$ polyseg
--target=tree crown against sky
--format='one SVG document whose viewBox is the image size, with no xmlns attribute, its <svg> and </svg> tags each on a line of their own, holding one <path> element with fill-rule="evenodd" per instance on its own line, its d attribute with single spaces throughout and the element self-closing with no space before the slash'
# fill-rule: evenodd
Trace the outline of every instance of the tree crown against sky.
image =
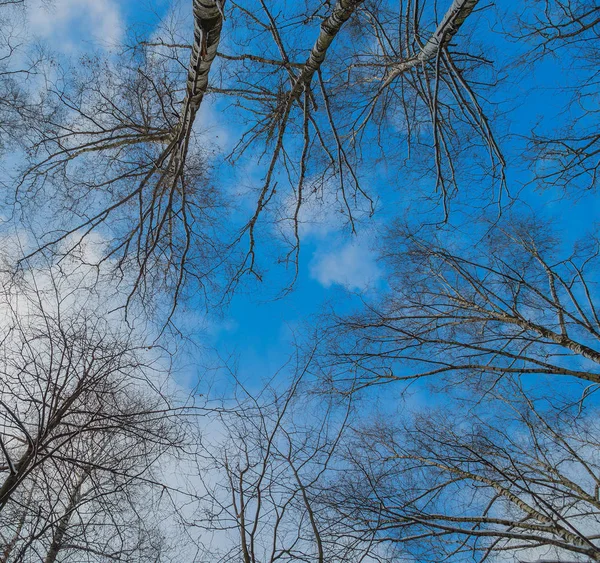
<svg viewBox="0 0 600 563">
<path fill-rule="evenodd" d="M 499 49 L 499 35 L 484 39 L 478 29 L 502 18 L 487 7 L 464 1 L 445 6 L 414 2 L 400 4 L 351 2 L 302 4 L 230 3 L 224 8 L 231 17 L 223 22 L 217 3 L 198 4 L 193 15 L 183 5 L 142 39 L 131 39 L 117 55 L 88 57 L 51 75 L 44 108 L 29 115 L 30 156 L 17 181 L 19 202 L 53 193 L 52 213 L 60 213 L 67 228 L 45 236 L 30 249 L 53 248 L 73 233 L 79 236 L 97 230 L 103 233 L 107 245 L 101 254 L 112 259 L 117 272 L 134 264 L 139 276 L 133 281 L 132 295 L 146 293 L 150 279 L 178 296 L 186 280 L 206 288 L 219 276 L 227 293 L 249 272 L 259 276 L 268 262 L 257 257 L 258 248 L 271 254 L 269 230 L 282 233 L 274 250 L 288 266 L 297 263 L 302 225 L 312 200 L 326 200 L 351 232 L 376 209 L 386 208 L 397 196 L 382 187 L 390 183 L 420 183 L 420 193 L 440 206 L 437 220 L 444 220 L 452 199 L 462 184 L 470 199 L 482 197 L 490 203 L 506 198 L 506 159 L 498 141 L 505 136 L 505 125 L 494 118 L 506 113 L 503 105 L 514 101 L 500 85 L 502 66 L 513 64 L 520 51 L 515 48 L 495 66 L 483 54 Z M 221 114 L 218 123 L 229 139 L 226 148 L 195 119 L 202 104 Z M 241 210 L 230 210 L 242 187 L 247 187 Z M 477 191 L 464 186 L 477 181 Z"/>
<path fill-rule="evenodd" d="M 532 0 L 514 3 L 455 0 L 157 1 L 19 0 L 0 3 L 0 135 L 3 149 L 2 276 L 8 319 L 1 341 L 0 517 L 11 523 L 1 537 L 1 561 L 137 560 L 342 561 L 599 561 L 598 498 L 596 392 L 599 381 L 598 244 L 595 234 L 600 137 L 598 133 L 599 7 L 586 0 Z M 216 348 L 225 369 L 208 370 L 193 341 Z"/>
</svg>

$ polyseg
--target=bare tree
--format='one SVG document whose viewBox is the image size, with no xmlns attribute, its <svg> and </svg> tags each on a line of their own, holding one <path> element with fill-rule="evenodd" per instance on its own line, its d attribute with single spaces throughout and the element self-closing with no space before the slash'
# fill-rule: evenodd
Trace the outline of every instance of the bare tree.
<svg viewBox="0 0 600 563">
<path fill-rule="evenodd" d="M 52 213 L 61 218 L 64 229 L 39 231 L 32 227 L 41 240 L 35 248 L 50 248 L 58 254 L 73 253 L 91 232 L 98 231 L 105 241 L 95 265 L 112 272 L 116 283 L 124 281 L 130 295 L 154 295 L 158 288 L 172 294 L 175 303 L 186 280 L 194 281 L 193 288 L 208 291 L 217 279 L 209 274 L 216 268 L 226 252 L 219 240 L 219 214 L 225 212 L 221 197 L 214 190 L 208 178 L 206 161 L 208 153 L 195 142 L 192 151 L 189 137 L 186 142 L 186 159 L 178 168 L 178 180 L 168 179 L 173 163 L 164 161 L 163 146 L 170 143 L 172 132 L 178 125 L 178 96 L 184 92 L 179 83 L 181 72 L 177 62 L 140 49 L 122 54 L 115 62 L 92 56 L 48 87 L 58 111 L 30 125 L 31 158 L 17 186 L 17 200 L 23 203 L 22 217 L 26 221 L 34 215 L 34 198 L 47 197 L 53 201 Z M 72 245 L 73 235 L 78 242 Z"/>
<path fill-rule="evenodd" d="M 556 376 L 556 384 L 573 377 L 588 382 L 591 390 L 600 382 L 598 341 L 600 328 L 597 306 L 598 241 L 593 235 L 577 243 L 572 251 L 563 248 L 549 227 L 535 221 L 508 219 L 486 231 L 478 244 L 447 231 L 416 235 L 402 229 L 391 235 L 389 259 L 391 290 L 382 302 L 367 304 L 365 312 L 333 320 L 328 360 L 336 385 L 360 387 L 427 377 L 440 381 L 480 383 L 486 388 L 508 374 Z"/>
<path fill-rule="evenodd" d="M 536 183 L 544 188 L 559 188 L 569 195 L 579 195 L 598 188 L 598 171 L 600 164 L 600 138 L 597 133 L 598 126 L 597 96 L 599 81 L 598 64 L 600 60 L 598 41 L 600 34 L 600 10 L 596 3 L 583 0 L 548 0 L 543 2 L 528 2 L 510 34 L 519 41 L 526 42 L 530 47 L 525 56 L 526 60 L 535 62 L 551 58 L 556 65 L 568 70 L 570 79 L 562 93 L 565 98 L 560 116 L 553 120 L 546 120 L 533 130 L 530 140 L 530 155 Z"/>
<path fill-rule="evenodd" d="M 370 167 L 379 161 L 403 169 L 408 156 L 412 167 L 406 176 L 431 178 L 445 205 L 466 179 L 490 178 L 503 189 L 505 160 L 494 125 L 496 106 L 487 98 L 498 89 L 498 75 L 489 57 L 490 45 L 480 45 L 474 37 L 480 4 L 477 0 L 384 2 L 342 1 L 273 6 L 267 1 L 229 2 L 206 0 L 193 3 L 193 38 L 167 24 L 148 40 L 138 41 L 115 58 L 83 60 L 82 69 L 66 68 L 62 77 L 48 86 L 55 109 L 41 119 L 30 119 L 30 163 L 22 172 L 15 197 L 19 205 L 43 193 L 59 194 L 53 213 L 62 212 L 60 229 L 45 233 L 27 257 L 57 247 L 76 232 L 81 239 L 98 230 L 107 240 L 98 264 L 114 258 L 116 272 L 134 271 L 128 296 L 153 296 L 157 286 L 168 291 L 175 304 L 185 288 L 208 290 L 223 271 L 225 291 L 232 289 L 244 272 L 261 276 L 255 249 L 264 217 L 292 225 L 282 261 L 297 263 L 300 241 L 298 228 L 302 204 L 323 190 L 333 191 L 353 230 L 357 208 L 373 206 L 372 196 L 362 185 Z M 198 111 L 209 94 L 233 126 L 245 125 L 228 159 L 234 163 L 255 153 L 264 165 L 264 177 L 255 189 L 253 211 L 236 226 L 222 212 L 224 173 L 213 176 L 197 123 Z M 596 60 L 593 45 L 582 54 L 579 43 L 590 46 L 597 29 L 594 3 L 549 0 L 524 9 L 512 34 L 532 41 L 530 53 L 565 52 L 564 59 L 578 64 Z M 594 183 L 595 127 L 585 112 L 566 125 L 578 130 L 561 138 L 540 132 L 532 137 L 544 164 L 539 176 L 542 181 L 574 187 L 584 176 Z M 579 103 L 594 99 L 594 78 L 583 74 Z M 239 255 L 238 243 L 245 239 L 247 246 Z M 263 47 L 261 54 L 254 49 L 253 39 Z"/>
<path fill-rule="evenodd" d="M 502 382 L 488 395 L 485 403 L 473 404 L 448 401 L 444 408 L 424 410 L 412 416 L 385 417 L 356 429 L 354 437 L 346 447 L 347 468 L 321 499 L 334 507 L 345 534 L 355 537 L 374 537 L 375 541 L 394 546 L 398 559 L 410 555 L 420 561 L 476 561 L 507 560 L 525 562 L 598 561 L 600 556 L 597 531 L 599 514 L 598 495 L 598 430 L 595 406 L 582 413 L 579 403 L 559 399 L 550 393 L 528 388 L 512 378 Z"/>
<path fill-rule="evenodd" d="M 476 0 L 307 0 L 303 2 L 193 0 L 187 23 L 167 19 L 151 37 L 131 38 L 119 53 L 87 56 L 52 67 L 37 95 L 25 81 L 37 67 L 13 70 L 11 34 L 5 35 L 6 56 L 0 63 L 0 127 L 23 156 L 9 180 L 14 226 L 25 226 L 32 235 L 3 284 L 0 348 L 0 513 L 0 561 L 164 561 L 169 542 L 158 524 L 162 499 L 180 494 L 159 479 L 159 462 L 184 443 L 186 407 L 177 404 L 156 380 L 169 369 L 138 334 L 135 322 L 160 308 L 160 322 L 168 326 L 182 297 L 231 293 L 247 273 L 261 279 L 260 241 L 276 222 L 285 239 L 269 247 L 298 274 L 302 209 L 309 200 L 329 193 L 355 232 L 360 211 L 375 212 L 375 194 L 366 187 L 378 163 L 400 170 L 404 179 L 424 179 L 424 191 L 444 206 L 443 219 L 450 220 L 448 203 L 459 190 L 498 196 L 507 186 L 499 115 L 504 96 L 493 60 L 493 39 L 481 31 L 505 20 Z M 396 228 L 387 242 L 388 293 L 355 315 L 337 317 L 318 335 L 325 354 L 297 363 L 290 386 L 269 385 L 257 395 L 238 384 L 234 398 L 213 408 L 206 440 L 195 459 L 202 486 L 189 493 L 179 516 L 190 536 L 199 532 L 205 561 L 399 561 L 408 550 L 419 560 L 489 560 L 504 553 L 529 561 L 571 557 L 599 560 L 598 518 L 597 430 L 587 409 L 600 382 L 600 321 L 596 295 L 599 243 L 594 235 L 567 249 L 546 225 L 506 215 L 463 236 L 451 228 Z M 535 65 L 551 55 L 576 69 L 577 88 L 565 117 L 527 132 L 536 182 L 575 193 L 596 187 L 598 162 L 597 99 L 599 10 L 592 1 L 546 0 L 510 8 L 515 27 L 500 32 L 525 41 L 521 59 Z M 475 394 L 466 415 L 426 412 L 403 424 L 363 425 L 352 418 L 359 393 L 383 384 L 408 383 L 423 379 Z M 206 135 L 202 118 L 208 99 L 238 136 L 224 159 Z M 262 170 L 249 199 L 236 210 L 226 186 L 240 179 L 223 161 L 241 167 L 248 162 Z M 61 285 L 73 260 L 93 273 L 74 289 Z M 319 367 L 334 395 L 309 395 L 308 376 Z M 560 405 L 552 394 L 583 381 L 582 397 Z M 106 281 L 119 303 L 99 303 Z M 532 392 L 537 382 L 551 389 L 542 399 Z M 51 275 L 38 277 L 49 258 Z"/>
<path fill-rule="evenodd" d="M 5 0 L 0 3 L 0 150 L 3 156 L 16 146 L 24 149 L 29 145 L 26 141 L 27 123 L 41 116 L 48 110 L 42 102 L 45 95 L 34 95 L 32 86 L 40 77 L 50 57 L 42 48 L 30 45 L 22 29 L 25 16 L 25 0 Z"/>
<path fill-rule="evenodd" d="M 297 365 L 298 371 L 291 384 L 282 391 L 270 384 L 254 396 L 240 384 L 237 388 L 238 399 L 216 408 L 199 459 L 199 472 L 205 477 L 207 494 L 199 500 L 198 511 L 188 524 L 205 532 L 199 538 L 205 542 L 202 561 L 239 561 L 244 563 L 286 561 L 364 561 L 372 547 L 368 540 L 341 539 L 333 530 L 338 527 L 325 517 L 323 506 L 317 502 L 331 474 L 335 472 L 337 448 L 347 428 L 352 409 L 350 402 L 324 404 L 307 394 L 309 363 Z M 216 433 L 222 438 L 214 439 Z"/>
<path fill-rule="evenodd" d="M 467 238 L 460 230 L 423 228 L 416 234 L 408 228 L 395 228 L 388 239 L 386 259 L 390 288 L 382 300 L 365 303 L 363 312 L 333 319 L 323 341 L 325 354 L 319 359 L 327 387 L 345 395 L 361 390 L 370 396 L 378 385 L 400 386 L 399 391 L 424 379 L 432 384 L 426 388 L 451 391 L 453 395 L 435 399 L 441 409 L 423 409 L 410 418 L 390 414 L 375 424 L 357 425 L 345 454 L 348 471 L 320 497 L 339 509 L 336 519 L 348 528 L 342 535 L 366 539 L 396 547 L 399 560 L 408 552 L 418 560 L 484 561 L 507 556 L 519 561 L 597 561 L 600 555 L 596 532 L 598 478 L 594 396 L 599 380 L 597 287 L 598 239 L 591 235 L 569 247 L 549 224 L 513 215 L 479 229 L 471 222 Z"/>
<path fill-rule="evenodd" d="M 81 469 L 56 464 L 51 469 L 47 467 L 26 481 L 20 489 L 27 489 L 27 499 L 23 505 L 13 501 L 10 507 L 19 518 L 11 520 L 9 512 L 1 517 L 6 533 L 12 539 L 4 544 L 4 562 L 43 561 L 47 563 L 72 560 L 99 561 L 170 561 L 177 558 L 167 537 L 169 532 L 175 533 L 177 529 L 168 530 L 166 517 L 157 499 L 159 487 L 148 483 L 151 472 L 147 464 L 144 468 L 140 459 L 130 459 L 128 465 L 111 462 L 111 473 L 106 469 L 110 462 L 104 457 L 102 461 L 104 468 L 100 471 L 91 465 Z M 131 477 L 135 465 L 138 475 L 136 479 Z M 162 512 L 162 523 L 157 517 Z"/>
<path fill-rule="evenodd" d="M 74 233 L 84 237 L 98 229 L 109 239 L 101 260 L 114 256 L 119 270 L 132 265 L 135 276 L 129 295 L 143 295 L 156 279 L 147 272 L 161 272 L 175 304 L 187 281 L 194 278 L 203 286 L 228 255 L 215 233 L 215 224 L 223 224 L 223 216 L 215 212 L 223 179 L 211 177 L 193 125 L 206 94 L 229 104 L 225 117 L 248 124 L 229 157 L 233 162 L 257 150 L 265 166 L 264 178 L 256 191 L 254 210 L 230 241 L 229 253 L 244 239 L 248 249 L 234 259 L 234 267 L 227 277 L 226 289 L 232 289 L 244 272 L 261 276 L 255 253 L 260 219 L 269 213 L 292 225 L 293 234 L 284 261 L 296 263 L 300 244 L 298 226 L 301 206 L 318 191 L 332 188 L 353 229 L 355 208 L 363 201 L 372 206 L 371 198 L 361 184 L 362 143 L 378 147 L 380 138 L 397 130 L 397 116 L 403 116 L 408 132 L 401 145 L 422 147 L 431 160 L 437 187 L 445 201 L 458 186 L 456 158 L 482 150 L 491 157 L 492 175 L 502 181 L 504 160 L 470 77 L 482 84 L 488 63 L 482 56 L 465 54 L 468 49 L 452 54 L 452 42 L 458 39 L 465 22 L 475 10 L 477 1 L 455 0 L 438 15 L 437 3 L 426 9 L 418 2 L 402 2 L 398 7 L 346 0 L 274 7 L 265 2 L 228 3 L 226 20 L 221 1 L 194 2 L 194 39 L 180 42 L 178 30 L 165 29 L 158 33 L 159 40 L 143 41 L 109 67 L 93 59 L 85 63 L 88 69 L 69 84 L 54 85 L 56 101 L 63 114 L 41 123 L 32 152 L 32 161 L 23 173 L 16 199 L 20 202 L 44 186 L 63 195 L 58 209 L 75 208 L 65 216 L 65 227 L 46 236 L 32 254 L 55 247 Z M 253 36 L 260 43 L 267 37 L 266 52 L 260 55 L 249 47 Z M 235 22 L 223 52 L 218 45 L 229 20 Z M 386 159 L 394 159 L 388 148 L 384 148 Z M 312 35 L 305 30 L 316 21 Z"/>
<path fill-rule="evenodd" d="M 187 423 L 181 415 L 188 411 L 184 403 L 178 405 L 160 381 L 168 372 L 168 364 L 134 339 L 140 336 L 97 311 L 92 312 L 80 298 L 73 276 L 67 288 L 58 281 L 56 271 L 53 276 L 27 276 L 16 285 L 13 279 L 5 280 L 2 299 L 3 320 L 2 325 L 0 396 L 0 520 L 3 524 L 2 547 L 3 561 L 54 561 L 58 558 L 83 556 L 88 560 L 148 561 L 148 557 L 159 557 L 164 543 L 152 522 L 152 512 L 159 506 L 150 499 L 166 488 L 159 473 L 155 473 L 156 466 L 183 446 Z"/>
</svg>

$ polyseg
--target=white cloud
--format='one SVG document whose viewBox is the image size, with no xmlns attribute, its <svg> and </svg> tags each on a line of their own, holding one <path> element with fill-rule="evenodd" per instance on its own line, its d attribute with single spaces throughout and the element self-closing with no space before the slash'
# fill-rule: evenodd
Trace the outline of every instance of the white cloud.
<svg viewBox="0 0 600 563">
<path fill-rule="evenodd" d="M 350 290 L 356 290 L 363 291 L 374 285 L 381 276 L 381 271 L 376 259 L 376 253 L 372 250 L 370 241 L 367 237 L 363 237 L 329 250 L 324 250 L 324 245 L 316 252 L 310 265 L 310 271 L 311 277 L 327 288 L 333 285 L 340 285 Z"/>
<path fill-rule="evenodd" d="M 120 10 L 117 2 L 113 0 L 54 0 L 50 3 L 43 0 L 36 0 L 30 4 L 28 12 L 28 22 L 30 31 L 35 37 L 47 41 L 54 48 L 62 52 L 71 53 L 85 49 L 93 45 L 100 46 L 109 49 L 119 44 L 123 36 L 124 28 Z"/>
<path fill-rule="evenodd" d="M 378 226 L 370 217 L 370 208 L 362 209 L 358 207 L 352 210 L 354 222 L 359 234 L 350 235 L 349 221 L 345 204 L 341 201 L 335 183 L 306 182 L 305 197 L 298 214 L 298 234 L 301 239 L 312 243 L 315 249 L 309 268 L 310 276 L 326 288 L 336 285 L 342 286 L 349 290 L 364 291 L 375 285 L 381 277 L 381 269 L 377 262 L 377 254 L 373 249 L 374 232 Z M 289 240 L 293 240 L 294 232 L 293 218 L 296 211 L 296 197 L 290 194 L 283 208 L 284 219 L 278 225 L 283 235 Z"/>
<path fill-rule="evenodd" d="M 344 204 L 339 200 L 337 186 L 332 182 L 322 182 L 318 179 L 314 181 L 307 181 L 304 187 L 303 201 L 298 214 L 298 234 L 302 239 L 310 238 L 314 240 L 324 239 L 334 235 L 340 234 L 347 229 L 348 218 Z M 278 226 L 285 238 L 292 239 L 294 235 L 294 218 L 296 213 L 297 201 L 296 194 L 290 193 L 284 202 L 282 213 L 282 220 L 278 221 Z M 366 213 L 362 210 L 353 210 L 355 218 L 361 218 Z"/>
</svg>

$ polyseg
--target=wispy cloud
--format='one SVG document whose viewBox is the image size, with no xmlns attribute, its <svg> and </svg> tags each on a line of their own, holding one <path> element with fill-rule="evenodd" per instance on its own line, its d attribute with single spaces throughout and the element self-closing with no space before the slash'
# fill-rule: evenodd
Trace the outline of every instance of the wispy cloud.
<svg viewBox="0 0 600 563">
<path fill-rule="evenodd" d="M 326 288 L 336 285 L 342 286 L 351 291 L 363 291 L 375 287 L 382 274 L 374 249 L 374 230 L 378 227 L 373 221 L 363 222 L 363 219 L 370 217 L 370 209 L 353 209 L 353 216 L 358 233 L 350 234 L 349 222 L 345 206 L 339 199 L 339 195 L 333 185 L 315 185 L 308 183 L 305 198 L 298 214 L 298 234 L 302 240 L 310 242 L 314 247 L 314 253 L 308 267 L 310 276 Z M 285 210 L 287 220 L 279 223 L 285 237 L 291 240 L 293 236 L 293 219 L 295 212 L 296 200 L 291 196 Z"/>
<path fill-rule="evenodd" d="M 111 0 L 54 0 L 51 4 L 40 0 L 36 0 L 31 3 L 27 13 L 28 25 L 32 35 L 47 42 L 55 49 L 64 53 L 72 53 L 90 48 L 92 46 L 98 46 L 109 49 L 120 44 L 124 31 L 124 26 L 118 2 Z"/>
<path fill-rule="evenodd" d="M 351 290 L 364 291 L 374 286 L 380 278 L 382 273 L 376 259 L 376 255 L 372 248 L 372 242 L 369 236 L 362 236 L 352 241 L 332 247 L 323 243 L 316 252 L 309 266 L 311 277 L 327 288 L 333 285 L 339 285 Z"/>
</svg>

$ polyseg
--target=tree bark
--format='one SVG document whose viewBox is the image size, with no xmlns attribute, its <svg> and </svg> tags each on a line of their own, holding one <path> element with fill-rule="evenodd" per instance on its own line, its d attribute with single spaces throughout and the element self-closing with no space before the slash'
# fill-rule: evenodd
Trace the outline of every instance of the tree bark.
<svg viewBox="0 0 600 563">
<path fill-rule="evenodd" d="M 61 518 L 54 534 L 52 542 L 46 557 L 43 563 L 55 563 L 59 553 L 63 546 L 64 540 L 71 517 L 81 499 L 81 490 L 84 483 L 90 473 L 90 469 L 86 469 L 76 484 L 75 488 L 70 495 L 68 504 L 65 513 Z"/>
<path fill-rule="evenodd" d="M 391 71 L 385 81 L 382 88 L 386 87 L 396 78 L 403 73 L 434 58 L 440 50 L 446 47 L 459 30 L 462 25 L 473 11 L 479 0 L 453 0 L 452 4 L 435 31 L 416 55 L 398 63 L 393 66 Z"/>
</svg>

